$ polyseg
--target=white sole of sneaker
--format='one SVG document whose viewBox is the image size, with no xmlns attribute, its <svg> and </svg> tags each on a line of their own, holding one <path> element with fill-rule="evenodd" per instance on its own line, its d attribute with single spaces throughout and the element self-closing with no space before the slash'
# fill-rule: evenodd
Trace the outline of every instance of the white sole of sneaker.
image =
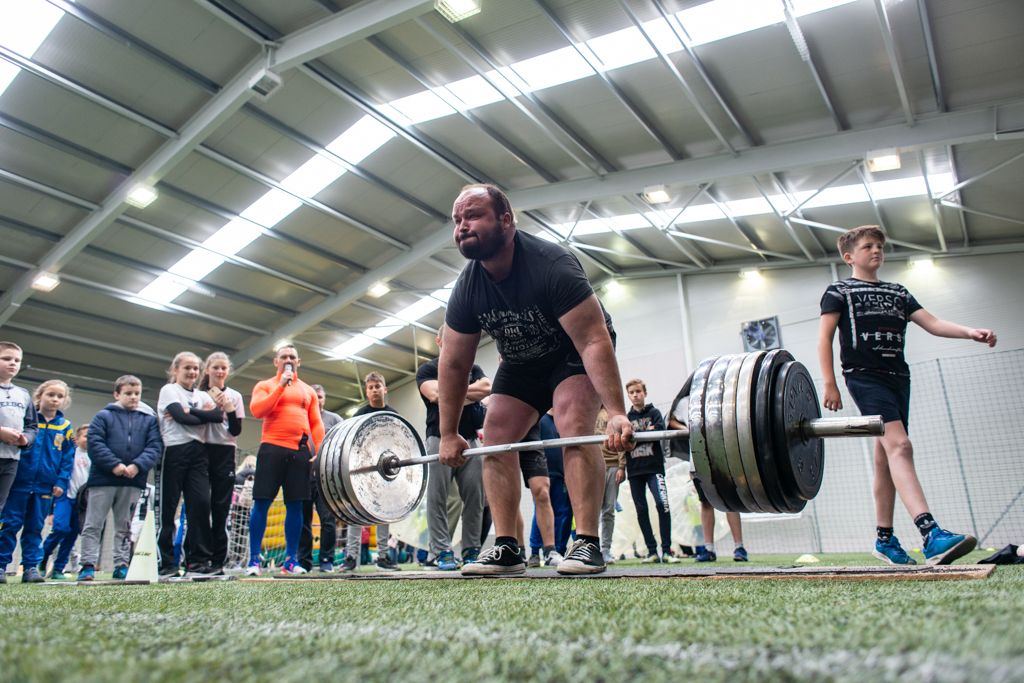
<svg viewBox="0 0 1024 683">
<path fill-rule="evenodd" d="M 560 564 L 556 569 L 556 573 L 564 575 L 589 575 L 602 573 L 606 571 L 607 565 L 594 566 L 581 563 L 571 563 L 567 561 Z"/>
<path fill-rule="evenodd" d="M 943 554 L 927 559 L 927 564 L 932 566 L 949 564 L 969 553 L 977 546 L 977 540 L 972 536 L 966 536 L 964 541 L 949 549 Z"/>
<path fill-rule="evenodd" d="M 521 564 L 509 566 L 491 565 L 475 564 L 464 566 L 461 571 L 462 576 L 519 576 L 526 574 L 526 568 L 525 564 Z"/>
<path fill-rule="evenodd" d="M 888 557 L 884 554 L 876 550 L 872 551 L 872 555 L 876 558 L 890 565 L 897 566 L 913 566 L 917 564 L 916 562 L 910 563 L 901 564 L 894 562 Z"/>
</svg>

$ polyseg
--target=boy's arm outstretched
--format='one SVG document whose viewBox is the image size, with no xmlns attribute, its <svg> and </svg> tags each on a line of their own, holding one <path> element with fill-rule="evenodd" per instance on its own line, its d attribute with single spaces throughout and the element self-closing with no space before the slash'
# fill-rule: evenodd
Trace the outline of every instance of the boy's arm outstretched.
<svg viewBox="0 0 1024 683">
<path fill-rule="evenodd" d="M 842 409 L 842 402 L 836 379 L 834 368 L 833 341 L 840 317 L 840 313 L 822 313 L 820 320 L 818 347 L 819 364 L 821 368 L 824 386 L 824 397 L 823 404 L 827 409 L 835 411 Z"/>
<path fill-rule="evenodd" d="M 919 309 L 910 315 L 910 319 L 929 333 L 938 337 L 969 339 L 986 344 L 990 347 L 994 347 L 998 340 L 993 330 L 978 328 L 971 328 L 952 322 L 940 319 L 924 309 Z"/>
</svg>

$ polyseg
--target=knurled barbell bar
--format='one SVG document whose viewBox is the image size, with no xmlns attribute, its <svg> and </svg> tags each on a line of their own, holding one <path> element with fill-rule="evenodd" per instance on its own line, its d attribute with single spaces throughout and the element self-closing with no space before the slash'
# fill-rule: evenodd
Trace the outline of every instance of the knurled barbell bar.
<svg viewBox="0 0 1024 683">
<path fill-rule="evenodd" d="M 635 433 L 637 443 L 688 437 L 695 470 L 695 482 L 713 506 L 724 511 L 797 513 L 818 493 L 822 480 L 825 438 L 876 436 L 885 432 L 881 416 L 822 418 L 815 389 L 807 369 L 784 350 L 706 358 L 698 365 L 691 379 L 688 429 Z M 347 522 L 363 526 L 393 523 L 405 518 L 417 507 L 426 490 L 427 464 L 439 460 L 439 455 L 426 455 L 423 443 L 411 423 L 393 412 L 376 412 L 344 421 L 327 432 L 317 462 L 325 500 L 335 514 Z M 603 443 L 604 435 L 590 435 L 471 448 L 462 452 L 466 458 L 556 447 Z"/>
</svg>

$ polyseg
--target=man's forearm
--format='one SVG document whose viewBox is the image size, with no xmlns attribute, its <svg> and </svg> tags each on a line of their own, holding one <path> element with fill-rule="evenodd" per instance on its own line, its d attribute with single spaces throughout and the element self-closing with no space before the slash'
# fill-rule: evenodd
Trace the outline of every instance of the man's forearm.
<svg viewBox="0 0 1024 683">
<path fill-rule="evenodd" d="M 588 343 L 580 353 L 588 376 L 610 417 L 625 414 L 625 406 L 619 369 L 614 354 L 614 349 L 609 338 Z"/>
</svg>

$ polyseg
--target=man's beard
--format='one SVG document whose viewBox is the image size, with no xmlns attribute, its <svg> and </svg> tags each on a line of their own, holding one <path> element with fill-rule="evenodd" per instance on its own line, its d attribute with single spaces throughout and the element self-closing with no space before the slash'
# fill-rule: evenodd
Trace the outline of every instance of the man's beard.
<svg viewBox="0 0 1024 683">
<path fill-rule="evenodd" d="M 488 241 L 477 235 L 474 243 L 467 243 L 465 240 L 458 242 L 457 246 L 460 252 L 465 258 L 473 260 L 487 260 L 493 257 L 499 252 L 503 245 L 502 239 L 500 234 L 494 234 Z"/>
</svg>

